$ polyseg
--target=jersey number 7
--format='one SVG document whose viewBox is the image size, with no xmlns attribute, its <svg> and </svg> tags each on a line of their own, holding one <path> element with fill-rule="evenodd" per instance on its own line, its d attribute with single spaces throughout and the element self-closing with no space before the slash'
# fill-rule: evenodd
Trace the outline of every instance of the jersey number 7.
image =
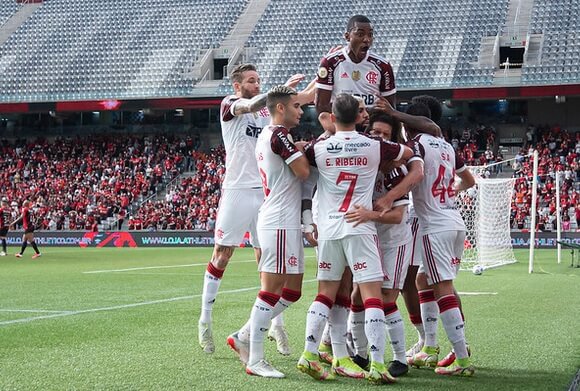
<svg viewBox="0 0 580 391">
<path fill-rule="evenodd" d="M 347 212 L 349 208 L 355 188 L 358 177 L 358 174 L 342 172 L 340 172 L 336 183 L 338 185 L 343 182 L 351 182 L 348 188 L 344 199 L 339 209 L 339 212 Z"/>
</svg>

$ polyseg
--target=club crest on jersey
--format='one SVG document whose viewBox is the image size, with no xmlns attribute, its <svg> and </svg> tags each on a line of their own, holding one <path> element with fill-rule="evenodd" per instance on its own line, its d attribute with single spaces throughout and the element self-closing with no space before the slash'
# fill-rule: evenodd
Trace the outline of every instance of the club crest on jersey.
<svg viewBox="0 0 580 391">
<path fill-rule="evenodd" d="M 341 144 L 337 142 L 336 144 L 329 143 L 327 147 L 327 152 L 332 153 L 340 153 L 343 149 L 342 145 Z"/>
<path fill-rule="evenodd" d="M 356 81 L 360 80 L 361 76 L 361 72 L 357 70 L 356 70 L 352 72 L 351 76 L 354 81 Z"/>
<path fill-rule="evenodd" d="M 371 84 L 377 84 L 379 75 L 377 72 L 373 71 L 368 71 L 365 77 L 367 81 Z"/>
<path fill-rule="evenodd" d="M 328 75 L 328 70 L 324 67 L 320 67 L 318 70 L 318 76 L 323 79 L 327 77 Z"/>
</svg>

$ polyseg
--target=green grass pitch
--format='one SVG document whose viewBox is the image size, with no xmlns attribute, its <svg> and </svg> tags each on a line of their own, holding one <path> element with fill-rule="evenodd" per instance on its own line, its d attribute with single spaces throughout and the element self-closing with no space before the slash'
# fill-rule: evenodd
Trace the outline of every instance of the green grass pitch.
<svg viewBox="0 0 580 391">
<path fill-rule="evenodd" d="M 255 378 L 246 375 L 237 359 L 225 344 L 226 336 L 245 323 L 260 283 L 251 250 L 238 249 L 224 277 L 214 311 L 215 355 L 204 355 L 197 344 L 197 330 L 203 275 L 211 250 L 196 248 L 165 249 L 81 249 L 44 248 L 43 258 L 31 261 L 32 250 L 19 260 L 12 256 L 0 258 L 0 390 L 289 390 L 335 389 L 352 390 L 371 386 L 355 380 L 341 378 L 331 383 L 318 383 L 294 369 L 303 347 L 305 313 L 316 292 L 314 257 L 309 249 L 302 299 L 284 315 L 291 338 L 292 355 L 286 358 L 278 354 L 273 343 L 267 343 L 266 357 L 288 377 L 281 380 Z M 472 348 L 476 374 L 473 378 L 442 378 L 427 370 L 413 370 L 396 385 L 386 387 L 409 390 L 566 390 L 580 365 L 580 269 L 569 268 L 569 255 L 565 251 L 561 266 L 555 262 L 555 249 L 536 252 L 536 273 L 527 274 L 527 251 L 517 251 L 520 263 L 485 272 L 480 277 L 468 272 L 461 272 L 455 284 L 460 292 L 478 292 L 487 294 L 463 296 L 467 336 Z M 414 343 L 416 336 L 407 319 L 403 301 L 399 300 L 405 318 L 408 344 Z M 441 354 L 446 354 L 450 347 L 440 327 Z"/>
</svg>

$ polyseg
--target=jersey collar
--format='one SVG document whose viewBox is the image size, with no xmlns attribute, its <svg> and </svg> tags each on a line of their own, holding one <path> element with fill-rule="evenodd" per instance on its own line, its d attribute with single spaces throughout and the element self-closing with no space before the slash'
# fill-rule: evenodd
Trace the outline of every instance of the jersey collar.
<svg viewBox="0 0 580 391">
<path fill-rule="evenodd" d="M 366 55 L 364 59 L 358 63 L 353 62 L 348 53 L 348 46 L 347 46 L 342 49 L 342 52 L 345 58 L 345 61 L 349 62 L 356 65 L 360 64 L 367 60 L 369 56 L 370 52 L 370 50 L 368 50 Z"/>
</svg>

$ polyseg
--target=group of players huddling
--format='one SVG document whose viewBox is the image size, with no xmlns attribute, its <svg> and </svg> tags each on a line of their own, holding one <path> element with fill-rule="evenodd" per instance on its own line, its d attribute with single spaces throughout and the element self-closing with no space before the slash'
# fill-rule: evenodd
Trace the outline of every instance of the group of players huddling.
<svg viewBox="0 0 580 391">
<path fill-rule="evenodd" d="M 304 267 L 303 235 L 317 250 L 318 293 L 306 314 L 305 349 L 296 368 L 320 381 L 337 375 L 365 379 L 377 384 L 390 383 L 408 372 L 410 366 L 435 368 L 436 374 L 471 376 L 474 372 L 464 334 L 464 322 L 459 299 L 453 285 L 463 251 L 465 226 L 455 206 L 455 194 L 474 185 L 474 179 L 436 125 L 442 111 L 436 99 L 424 96 L 415 98 L 405 114 L 395 110 L 395 79 L 389 62 L 370 51 L 374 35 L 370 19 L 358 14 L 349 20 L 345 35 L 347 46 L 332 49 L 321 61 L 316 78 L 300 93 L 294 89 L 304 77 L 296 74 L 285 85 L 274 87 L 267 93 L 260 93 L 260 77 L 252 64 L 238 66 L 231 74 L 235 94 L 224 98 L 221 107 L 221 122 L 226 154 L 226 171 L 215 231 L 215 248 L 204 278 L 201 315 L 198 325 L 199 343 L 204 352 L 213 354 L 212 309 L 226 265 L 246 231 L 250 232 L 262 283 L 247 323 L 227 338 L 228 345 L 236 352 L 250 375 L 279 378 L 285 376 L 264 359 L 265 336 L 276 341 L 279 353 L 289 355 L 288 338 L 282 318 L 283 311 L 300 299 Z M 300 123 L 301 105 L 314 101 L 325 133 L 312 143 L 294 142 L 289 131 Z M 406 350 L 403 320 L 395 302 L 401 291 L 419 340 L 412 348 Z M 454 350 L 438 362 L 437 322 L 439 316 Z M 387 333 L 392 347 L 393 361 L 384 362 Z"/>
</svg>

